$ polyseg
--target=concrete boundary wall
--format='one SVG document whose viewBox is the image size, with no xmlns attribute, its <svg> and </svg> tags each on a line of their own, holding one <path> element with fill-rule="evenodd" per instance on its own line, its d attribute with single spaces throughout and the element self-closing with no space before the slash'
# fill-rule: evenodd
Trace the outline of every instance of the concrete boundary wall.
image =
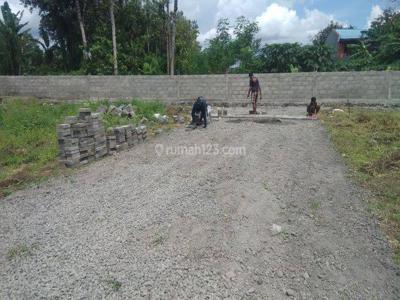
<svg viewBox="0 0 400 300">
<path fill-rule="evenodd" d="M 127 98 L 137 98 L 145 100 L 152 100 L 156 99 L 171 102 L 187 102 L 200 95 L 204 96 L 212 102 L 224 103 L 230 105 L 239 105 L 248 101 L 246 97 L 248 86 L 248 74 L 230 74 L 225 75 L 135 76 L 0 76 L 0 96 L 12 96 L 35 97 L 42 99 L 61 100 L 87 100 Z M 400 71 L 383 71 L 381 72 L 347 72 L 256 74 L 259 79 L 263 94 L 263 103 L 272 105 L 279 104 L 302 104 L 308 102 L 311 96 L 316 96 L 319 101 L 326 103 L 345 103 L 348 99 L 354 104 L 400 105 Z"/>
</svg>

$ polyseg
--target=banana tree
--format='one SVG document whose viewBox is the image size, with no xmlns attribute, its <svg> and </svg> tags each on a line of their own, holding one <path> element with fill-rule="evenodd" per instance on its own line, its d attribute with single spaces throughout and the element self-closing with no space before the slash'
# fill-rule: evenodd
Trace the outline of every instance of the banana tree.
<svg viewBox="0 0 400 300">
<path fill-rule="evenodd" d="M 15 14 L 12 12 L 7 2 L 3 2 L 5 3 L 1 6 L 2 20 L 0 18 L 0 69 L 3 74 L 10 75 L 21 75 L 21 65 L 23 53 L 23 48 L 28 38 L 28 29 L 23 30 L 27 23 L 20 23 L 24 13 L 20 11 Z"/>
</svg>

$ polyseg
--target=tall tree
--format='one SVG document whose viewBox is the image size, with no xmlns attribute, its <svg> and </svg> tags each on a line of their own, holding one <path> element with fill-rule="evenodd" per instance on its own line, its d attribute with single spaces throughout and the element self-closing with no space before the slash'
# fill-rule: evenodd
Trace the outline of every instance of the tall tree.
<svg viewBox="0 0 400 300">
<path fill-rule="evenodd" d="M 312 40 L 313 44 L 324 44 L 326 41 L 329 35 L 333 29 L 343 29 L 344 27 L 343 25 L 337 22 L 331 21 L 328 26 L 327 26 L 317 33 Z"/>
<path fill-rule="evenodd" d="M 254 72 L 259 71 L 260 63 L 257 57 L 260 51 L 261 40 L 256 38 L 259 28 L 256 22 L 251 22 L 242 16 L 236 19 L 236 24 L 234 27 L 234 32 L 235 38 L 232 42 L 233 54 L 236 61 L 239 65 L 236 71 L 241 73 Z"/>
<path fill-rule="evenodd" d="M 291 72 L 291 68 L 298 68 L 299 64 L 299 58 L 301 54 L 302 50 L 301 45 L 297 43 L 290 44 L 289 42 L 284 44 L 277 44 L 265 45 L 262 50 L 261 58 L 263 65 L 262 72 L 269 72 L 276 73 Z"/>
<path fill-rule="evenodd" d="M 169 7 L 170 5 L 170 0 L 165 0 L 165 4 L 164 2 L 166 14 L 165 29 L 166 35 L 165 33 L 166 39 L 166 50 L 167 68 L 167 73 L 171 72 L 170 71 L 171 53 L 171 24 Z"/>
<path fill-rule="evenodd" d="M 70 0 L 56 0 L 52 1 L 44 0 L 22 0 L 20 1 L 31 8 L 37 8 L 41 18 L 40 25 L 48 34 L 52 43 L 57 45 L 57 57 L 59 68 L 58 72 L 68 72 L 79 69 L 81 67 L 82 59 L 82 37 L 80 32 L 76 9 L 75 2 Z M 90 8 L 95 8 L 95 5 L 90 5 Z M 93 18 L 91 19 L 98 21 L 98 19 Z"/>
<path fill-rule="evenodd" d="M 114 0 L 109 0 L 109 7 L 111 24 L 112 32 L 113 53 L 113 69 L 114 75 L 118 75 L 118 68 L 117 53 L 116 34 L 116 30 L 114 12 Z"/>
<path fill-rule="evenodd" d="M 184 17 L 182 12 L 179 12 L 177 17 L 176 42 L 176 73 L 181 74 L 195 74 L 199 73 L 201 68 L 200 64 L 201 48 L 197 41 L 198 31 L 198 27 L 196 22 L 188 20 Z"/>
<path fill-rule="evenodd" d="M 29 29 L 25 30 L 23 29 L 28 23 L 21 23 L 23 13 L 20 11 L 15 14 L 10 9 L 8 2 L 3 2 L 5 3 L 1 6 L 2 20 L 0 18 L 0 67 L 3 74 L 12 75 L 20 75 L 21 71 L 24 49 L 25 46 L 31 38 L 28 33 Z"/>
<path fill-rule="evenodd" d="M 170 75 L 174 75 L 175 73 L 175 64 L 176 44 L 176 24 L 178 5 L 178 0 L 174 0 L 174 9 L 172 15 L 172 25 L 171 44 L 171 48 L 170 52 L 171 57 L 170 66 Z"/>
<path fill-rule="evenodd" d="M 90 55 L 88 49 L 88 45 L 86 37 L 85 29 L 83 20 L 82 16 L 81 11 L 79 0 L 75 0 L 75 4 L 77 15 L 78 20 L 82 38 L 83 50 L 84 58 L 86 59 L 90 57 Z"/>
<path fill-rule="evenodd" d="M 382 15 L 372 22 L 371 27 L 367 33 L 367 40 L 366 42 L 368 47 L 378 64 L 388 65 L 393 64 L 400 64 L 400 12 L 394 9 L 386 9 Z"/>
<path fill-rule="evenodd" d="M 226 73 L 229 69 L 229 67 L 235 63 L 235 58 L 233 54 L 232 43 L 232 37 L 229 32 L 231 28 L 230 24 L 227 18 L 223 18 L 218 21 L 217 28 L 217 34 L 215 38 L 208 40 L 208 47 L 204 49 L 203 53 L 206 57 L 208 68 L 208 72 L 211 73 L 221 74 Z"/>
</svg>

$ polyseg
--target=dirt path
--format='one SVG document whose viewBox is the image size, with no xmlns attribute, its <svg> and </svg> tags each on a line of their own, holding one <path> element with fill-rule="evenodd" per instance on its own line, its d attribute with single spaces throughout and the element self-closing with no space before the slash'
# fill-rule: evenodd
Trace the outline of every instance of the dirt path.
<svg viewBox="0 0 400 300">
<path fill-rule="evenodd" d="M 244 299 L 286 299 L 290 296 L 299 299 L 395 299 L 400 297 L 400 273 L 391 260 L 387 244 L 376 224 L 368 214 L 362 200 L 364 195 L 348 178 L 342 161 L 332 148 L 326 132 L 318 122 L 304 121 L 285 121 L 280 124 L 237 123 L 220 121 L 212 124 L 209 129 L 190 132 L 181 129 L 148 142 L 131 150 L 95 163 L 77 172 L 72 176 L 54 179 L 47 183 L 15 193 L 0 203 L 0 299 L 69 298 L 79 299 L 84 298 L 212 299 L 219 298 Z M 220 152 L 224 146 L 246 146 L 246 155 L 168 155 L 164 152 L 159 158 L 154 151 L 156 144 L 171 145 L 217 144 Z M 274 223 L 283 227 L 282 233 L 274 235 L 271 228 Z"/>
</svg>

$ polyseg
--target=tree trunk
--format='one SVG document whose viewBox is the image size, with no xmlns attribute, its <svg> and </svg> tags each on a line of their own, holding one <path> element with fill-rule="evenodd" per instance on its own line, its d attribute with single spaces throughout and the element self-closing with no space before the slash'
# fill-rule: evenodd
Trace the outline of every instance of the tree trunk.
<svg viewBox="0 0 400 300">
<path fill-rule="evenodd" d="M 171 46 L 171 54 L 170 71 L 170 75 L 174 75 L 175 73 L 175 55 L 176 49 L 175 45 L 176 45 L 175 41 L 176 37 L 176 20 L 178 5 L 178 0 L 174 0 L 174 10 L 172 16 L 172 27 Z"/>
<path fill-rule="evenodd" d="M 171 73 L 170 72 L 170 64 L 171 58 L 170 59 L 171 42 L 170 44 L 171 36 L 171 26 L 170 13 L 169 9 L 170 1 L 168 0 L 166 0 L 166 22 L 165 26 L 166 34 L 166 41 L 167 59 L 167 74 Z"/>
<path fill-rule="evenodd" d="M 85 32 L 84 25 L 82 17 L 81 12 L 79 1 L 80 0 L 75 0 L 75 5 L 77 13 L 78 20 L 81 32 L 83 47 L 84 59 L 86 59 L 90 56 L 89 54 L 87 41 Z"/>
<path fill-rule="evenodd" d="M 145 10 L 146 16 L 146 37 L 147 53 L 150 53 L 150 33 L 149 29 L 150 19 L 149 6 L 149 2 L 150 1 L 146 0 Z"/>
<path fill-rule="evenodd" d="M 116 32 L 114 14 L 114 0 L 109 0 L 109 5 L 111 24 L 112 29 L 112 33 L 113 53 L 113 65 L 114 75 L 118 75 L 118 70 L 117 53 L 116 36 Z"/>
</svg>

